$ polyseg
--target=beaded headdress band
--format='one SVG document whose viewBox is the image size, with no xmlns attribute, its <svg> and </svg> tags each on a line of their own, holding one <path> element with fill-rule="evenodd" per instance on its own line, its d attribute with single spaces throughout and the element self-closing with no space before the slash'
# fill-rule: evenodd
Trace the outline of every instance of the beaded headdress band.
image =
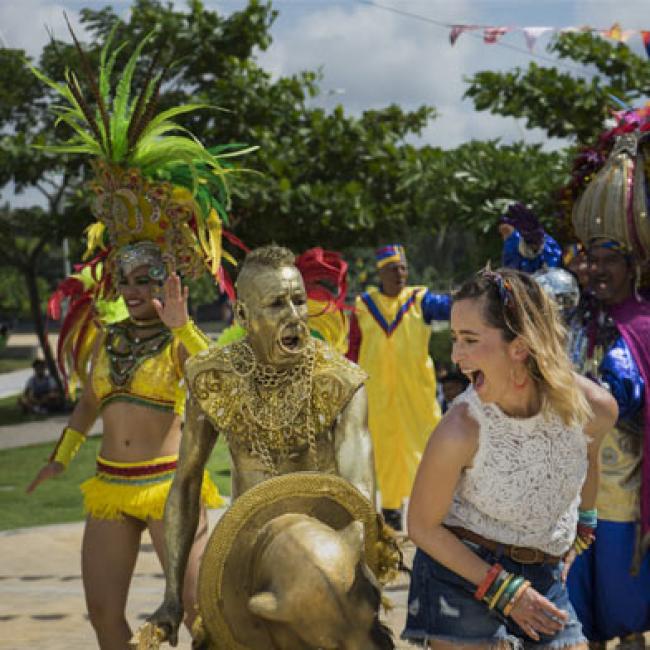
<svg viewBox="0 0 650 650">
<path fill-rule="evenodd" d="M 115 257 L 115 261 L 122 274 L 127 275 L 137 268 L 144 265 L 149 266 L 148 276 L 152 279 L 159 282 L 164 281 L 167 275 L 166 269 L 161 249 L 155 244 L 149 241 L 143 241 L 123 246 L 116 251 Z"/>
</svg>

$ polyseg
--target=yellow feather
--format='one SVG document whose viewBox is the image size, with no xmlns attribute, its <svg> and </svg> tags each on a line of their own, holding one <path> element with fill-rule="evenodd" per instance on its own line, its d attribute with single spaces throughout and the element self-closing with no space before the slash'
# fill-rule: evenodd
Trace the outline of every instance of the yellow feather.
<svg viewBox="0 0 650 650">
<path fill-rule="evenodd" d="M 222 224 L 217 212 L 213 209 L 211 209 L 206 222 L 208 230 L 209 250 L 209 254 L 211 258 L 211 272 L 214 276 L 220 268 L 222 252 Z"/>
<path fill-rule="evenodd" d="M 87 247 L 83 257 L 83 259 L 88 259 L 95 249 L 101 247 L 103 250 L 103 236 L 106 226 L 101 222 L 95 222 L 86 229 L 87 241 Z"/>
</svg>

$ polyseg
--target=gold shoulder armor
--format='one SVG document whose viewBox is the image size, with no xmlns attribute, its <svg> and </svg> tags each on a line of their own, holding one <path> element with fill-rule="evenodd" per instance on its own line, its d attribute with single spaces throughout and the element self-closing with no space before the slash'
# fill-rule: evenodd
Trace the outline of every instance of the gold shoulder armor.
<svg viewBox="0 0 650 650">
<path fill-rule="evenodd" d="M 333 424 L 334 420 L 347 405 L 359 388 L 367 380 L 367 374 L 356 364 L 346 358 L 326 343 L 316 340 L 316 354 L 314 371 L 313 398 L 314 406 L 320 420 L 328 428 Z"/>
<path fill-rule="evenodd" d="M 208 370 L 220 372 L 228 372 L 231 367 L 228 363 L 227 358 L 226 347 L 211 347 L 188 358 L 184 365 L 185 378 L 189 389 L 191 389 L 192 384 L 198 375 Z"/>
</svg>

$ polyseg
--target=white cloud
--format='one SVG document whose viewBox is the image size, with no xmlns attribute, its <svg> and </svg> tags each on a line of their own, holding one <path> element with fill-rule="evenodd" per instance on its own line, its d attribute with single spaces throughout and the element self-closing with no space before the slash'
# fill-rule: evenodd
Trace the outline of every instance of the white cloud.
<svg viewBox="0 0 650 650">
<path fill-rule="evenodd" d="M 7 47 L 26 50 L 27 54 L 35 58 L 39 55 L 43 47 L 49 40 L 48 28 L 57 39 L 68 41 L 72 40 L 65 22 L 64 14 L 65 10 L 76 34 L 83 35 L 84 31 L 78 19 L 78 12 L 70 8 L 70 3 L 45 2 L 44 0 L 21 0 L 17 2 L 0 2 L 0 29 Z"/>
<path fill-rule="evenodd" d="M 274 42 L 268 51 L 259 54 L 260 63 L 277 75 L 321 68 L 323 72 L 322 95 L 315 101 L 328 109 L 340 102 L 354 115 L 368 108 L 378 108 L 394 102 L 409 110 L 425 103 L 435 106 L 441 116 L 429 125 L 423 137 L 425 142 L 451 147 L 471 138 L 501 138 L 507 142 L 523 138 L 530 142 L 544 142 L 546 146 L 559 146 L 557 141 L 549 143 L 544 133 L 525 129 L 524 122 L 474 111 L 472 102 L 461 99 L 467 87 L 463 79 L 481 69 L 504 70 L 517 66 L 526 67 L 531 59 L 525 53 L 482 43 L 479 33 L 462 35 L 454 47 L 450 47 L 447 29 L 428 22 L 352 1 L 276 0 L 274 5 L 281 13 L 272 31 Z M 383 0 L 380 4 L 434 19 L 442 23 L 461 23 L 564 26 L 585 24 L 606 27 L 618 20 L 624 28 L 650 28 L 645 22 L 645 3 L 629 0 L 624 3 L 613 1 L 523 3 L 518 0 L 505 0 L 495 3 L 472 0 Z M 69 40 L 63 17 L 65 7 L 75 28 L 82 34 L 77 11 L 86 5 L 99 9 L 104 3 L 97 0 L 0 0 L 0 29 L 11 47 L 23 47 L 36 56 L 48 38 L 44 25 L 48 25 L 59 38 Z M 246 6 L 246 0 L 206 0 L 206 6 L 227 13 Z M 522 34 L 509 34 L 503 38 L 503 44 L 524 48 Z M 120 16 L 129 13 L 130 0 L 116 0 L 112 4 Z M 543 56 L 548 37 L 542 37 L 535 47 L 535 54 Z M 638 36 L 629 41 L 636 51 L 642 52 Z M 174 5 L 182 10 L 185 0 L 174 0 Z"/>
<path fill-rule="evenodd" d="M 486 45 L 472 34 L 464 34 L 454 47 L 449 44 L 449 29 L 373 7 L 356 5 L 327 7 L 317 5 L 314 9 L 293 20 L 281 13 L 274 34 L 274 44 L 258 58 L 262 65 L 278 76 L 306 69 L 322 68 L 324 95 L 317 100 L 319 104 L 328 107 L 340 102 L 351 112 L 358 113 L 367 108 L 376 108 L 395 102 L 407 109 L 424 104 L 436 106 L 440 117 L 430 124 L 423 136 L 423 141 L 451 148 L 471 138 L 487 139 L 500 138 L 507 142 L 522 139 L 533 142 L 546 142 L 545 133 L 524 130 L 515 120 L 474 111 L 472 102 L 461 100 L 467 87 L 463 78 L 481 69 L 507 69 L 516 64 L 527 66 L 529 57 L 497 46 Z M 435 4 L 437 22 L 454 23 L 462 15 L 476 14 L 477 3 L 470 0 L 457 0 L 453 3 Z M 422 3 L 402 2 L 392 6 L 425 12 Z M 329 96 L 329 90 L 345 88 L 345 95 Z M 539 52 L 545 40 L 541 40 L 537 47 Z"/>
</svg>

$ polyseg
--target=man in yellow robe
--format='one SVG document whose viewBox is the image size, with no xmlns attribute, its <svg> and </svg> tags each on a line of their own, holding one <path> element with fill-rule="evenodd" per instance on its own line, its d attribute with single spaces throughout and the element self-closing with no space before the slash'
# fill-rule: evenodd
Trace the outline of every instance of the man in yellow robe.
<svg viewBox="0 0 650 650">
<path fill-rule="evenodd" d="M 446 294 L 434 294 L 425 287 L 407 285 L 408 269 L 404 248 L 400 245 L 390 245 L 379 249 L 376 255 L 380 288 L 372 288 L 357 297 L 355 314 L 351 322 L 349 358 L 357 362 L 368 374 L 369 428 L 373 439 L 377 480 L 381 495 L 382 510 L 387 523 L 397 530 L 402 530 L 402 501 L 409 496 L 414 478 L 426 441 L 442 416 L 436 397 L 436 381 L 433 363 L 427 353 L 432 320 L 449 320 L 451 297 Z"/>
</svg>

